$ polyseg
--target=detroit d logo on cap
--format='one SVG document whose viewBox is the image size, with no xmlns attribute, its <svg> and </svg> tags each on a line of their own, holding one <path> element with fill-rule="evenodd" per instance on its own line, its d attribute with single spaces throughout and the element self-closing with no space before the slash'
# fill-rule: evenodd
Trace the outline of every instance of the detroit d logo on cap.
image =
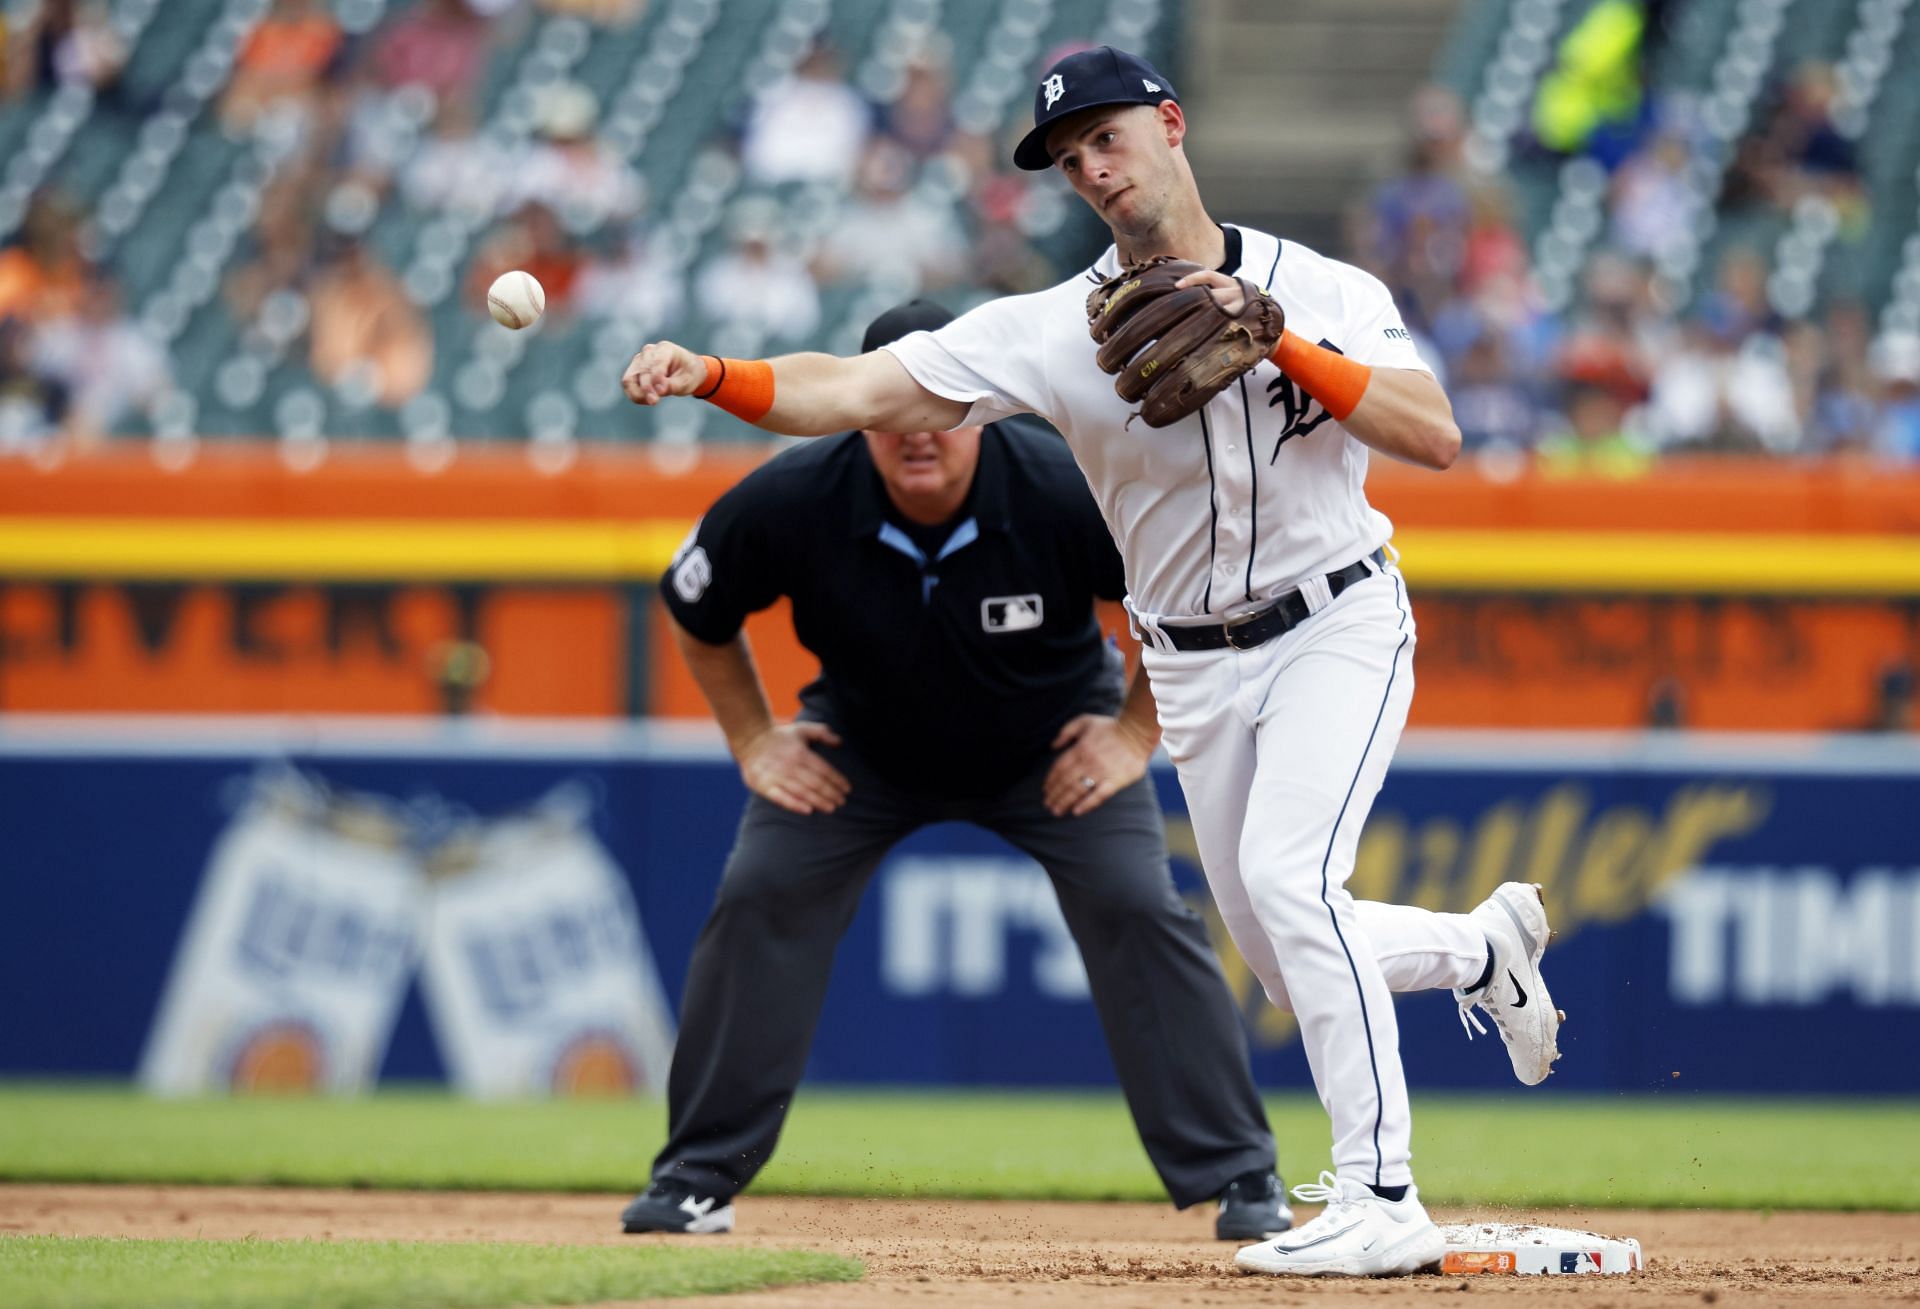
<svg viewBox="0 0 1920 1309">
<path fill-rule="evenodd" d="M 1053 74 L 1046 79 L 1042 88 L 1045 98 L 1044 108 L 1049 109 L 1064 95 L 1064 78 L 1059 74 Z"/>
<path fill-rule="evenodd" d="M 1015 632 L 1037 628 L 1042 624 L 1044 615 L 1043 599 L 1039 593 L 1025 595 L 987 598 L 981 603 L 981 617 L 983 629 L 990 633 Z"/>
</svg>

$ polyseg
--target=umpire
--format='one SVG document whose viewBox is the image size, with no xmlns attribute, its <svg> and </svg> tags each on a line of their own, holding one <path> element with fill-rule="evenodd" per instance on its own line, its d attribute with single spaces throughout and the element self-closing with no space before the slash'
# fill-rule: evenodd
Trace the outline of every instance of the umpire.
<svg viewBox="0 0 1920 1309">
<path fill-rule="evenodd" d="M 1235 1008 L 1201 922 L 1180 900 L 1171 880 L 1160 810 L 1144 771 L 1160 732 L 1144 671 L 1123 691 L 1123 661 L 1099 631 L 1092 603 L 1124 595 L 1121 561 L 1070 453 L 1052 432 L 1002 423 L 941 433 L 848 433 L 784 451 L 717 500 L 672 566 L 664 592 L 680 647 L 752 791 L 712 912 L 694 949 L 669 1081 L 669 1140 L 655 1161 L 652 1184 L 623 1211 L 626 1233 L 731 1231 L 734 1198 L 769 1160 L 807 1060 L 837 945 L 875 868 L 892 845 L 926 824 L 967 820 L 997 834 L 1044 866 L 1083 957 L 1110 1052 L 1146 1151 L 1177 1207 L 1219 1197 L 1218 1237 L 1253 1241 L 1291 1226 Z M 797 637 L 822 663 L 795 723 L 776 725 L 741 630 L 745 616 L 790 596 Z M 867 329 L 863 352 L 952 318 L 940 306 L 917 300 L 885 313 Z"/>
</svg>

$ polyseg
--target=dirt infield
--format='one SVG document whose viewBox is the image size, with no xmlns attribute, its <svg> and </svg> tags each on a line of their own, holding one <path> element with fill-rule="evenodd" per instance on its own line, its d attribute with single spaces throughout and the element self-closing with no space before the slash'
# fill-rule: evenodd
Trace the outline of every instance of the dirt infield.
<svg viewBox="0 0 1920 1309">
<path fill-rule="evenodd" d="M 1628 1277 L 1533 1278 L 1424 1276 L 1388 1282 L 1324 1282 L 1235 1275 L 1230 1246 L 1211 1240 L 1210 1215 L 1151 1206 L 749 1198 L 740 1204 L 741 1233 L 707 1238 L 621 1237 L 615 1219 L 625 1197 L 367 1192 L 269 1189 L 0 1185 L 0 1231 L 138 1237 L 490 1240 L 594 1244 L 678 1239 L 833 1250 L 863 1259 L 869 1268 L 866 1282 L 771 1291 L 704 1302 L 763 1309 L 821 1309 L 837 1305 L 1150 1306 L 1294 1305 L 1354 1302 L 1377 1307 L 1444 1304 L 1463 1294 L 1605 1309 L 1711 1304 L 1758 1306 L 1920 1304 L 1920 1215 L 1708 1212 L 1542 1211 L 1525 1218 L 1640 1238 L 1650 1269 Z M 1517 1216 L 1438 1212 L 1441 1222 Z"/>
</svg>

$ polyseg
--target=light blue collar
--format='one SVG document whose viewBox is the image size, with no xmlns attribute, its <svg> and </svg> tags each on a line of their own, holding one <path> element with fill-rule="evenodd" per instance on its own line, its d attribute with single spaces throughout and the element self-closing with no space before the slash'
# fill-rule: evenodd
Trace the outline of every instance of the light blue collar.
<svg viewBox="0 0 1920 1309">
<path fill-rule="evenodd" d="M 930 567 L 978 540 L 979 530 L 976 519 L 970 516 L 958 524 L 931 560 L 905 532 L 892 522 L 882 522 L 878 536 L 880 542 L 908 557 L 922 570 L 922 594 L 923 604 L 929 600 L 933 586 L 938 583 L 939 577 L 927 571 Z"/>
</svg>

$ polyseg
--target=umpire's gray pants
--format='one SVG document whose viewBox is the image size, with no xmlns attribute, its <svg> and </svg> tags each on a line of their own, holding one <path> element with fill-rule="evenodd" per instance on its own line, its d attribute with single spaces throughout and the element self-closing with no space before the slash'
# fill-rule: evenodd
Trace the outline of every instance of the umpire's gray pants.
<svg viewBox="0 0 1920 1309">
<path fill-rule="evenodd" d="M 1084 817 L 1055 818 L 1043 805 L 1042 784 L 1050 759 L 999 796 L 966 802 L 923 796 L 893 786 L 849 748 L 821 750 L 851 781 L 850 799 L 834 814 L 797 815 L 751 796 L 712 911 L 693 952 L 669 1083 L 669 1140 L 655 1161 L 654 1176 L 680 1178 L 702 1193 L 729 1197 L 746 1187 L 771 1156 L 806 1064 L 837 946 L 876 867 L 890 848 L 922 825 L 945 821 L 969 821 L 999 835 L 1045 868 L 1084 960 L 1105 1037 L 1145 1150 L 1176 1205 L 1184 1207 L 1212 1197 L 1241 1172 L 1274 1167 L 1274 1143 L 1252 1080 L 1238 1015 L 1201 921 L 1179 898 L 1171 881 L 1160 808 L 1145 778 Z"/>
</svg>

